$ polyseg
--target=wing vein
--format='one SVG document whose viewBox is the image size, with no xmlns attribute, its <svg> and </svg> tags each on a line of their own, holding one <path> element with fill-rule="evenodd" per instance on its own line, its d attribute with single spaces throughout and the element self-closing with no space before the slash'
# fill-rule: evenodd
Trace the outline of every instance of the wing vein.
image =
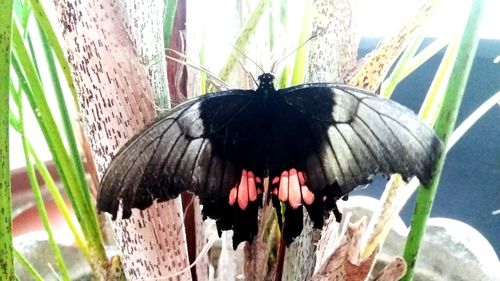
<svg viewBox="0 0 500 281">
<path fill-rule="evenodd" d="M 337 128 L 337 126 L 333 126 L 337 131 L 342 138 L 353 158 L 355 163 L 357 166 L 360 172 L 363 172 L 359 161 L 358 160 L 354 152 L 353 153 L 353 148 L 352 146 L 343 134 L 342 131 Z M 349 164 L 348 166 L 353 176 L 357 175 L 356 174 L 355 172 Z"/>
<path fill-rule="evenodd" d="M 384 143 L 372 128 L 369 127 L 367 123 L 361 116 L 357 115 L 356 115 L 364 126 L 371 132 L 376 139 L 379 145 L 384 149 L 385 153 L 392 161 L 388 161 L 389 168 L 393 171 L 395 170 L 395 168 L 393 164 L 395 161 L 395 160 L 392 156 L 390 149 L 388 149 Z"/>
<path fill-rule="evenodd" d="M 355 128 L 351 126 L 353 132 L 357 135 L 360 140 L 364 145 L 366 147 L 368 151 L 371 155 L 374 160 L 377 161 L 379 165 L 381 164 L 375 153 L 371 147 L 360 134 Z M 358 116 L 355 117 L 359 118 Z"/>
<path fill-rule="evenodd" d="M 344 184 L 346 184 L 347 183 L 345 175 L 343 169 L 342 171 L 342 166 L 341 166 L 336 153 L 336 150 L 334 149 L 332 141 L 329 136 L 326 136 L 327 139 L 333 155 L 339 169 L 340 176 L 342 177 L 343 183 Z M 349 168 L 348 168 L 349 170 L 351 169 Z M 337 181 L 338 183 L 338 180 Z"/>
<path fill-rule="evenodd" d="M 413 138 L 417 140 L 424 150 L 427 149 L 427 146 L 421 142 L 420 138 L 419 138 L 406 126 L 398 120 L 387 114 L 377 112 L 373 107 L 368 104 L 364 103 L 363 104 L 370 108 L 374 111 L 378 113 L 379 115 L 384 116 L 392 120 L 397 123 L 409 133 Z M 381 118 L 382 121 L 387 125 L 385 121 Z M 403 114 L 405 114 L 405 112 L 400 112 Z M 390 128 L 390 126 L 386 126 L 389 128 Z M 392 128 L 391 131 L 392 133 Z"/>
</svg>

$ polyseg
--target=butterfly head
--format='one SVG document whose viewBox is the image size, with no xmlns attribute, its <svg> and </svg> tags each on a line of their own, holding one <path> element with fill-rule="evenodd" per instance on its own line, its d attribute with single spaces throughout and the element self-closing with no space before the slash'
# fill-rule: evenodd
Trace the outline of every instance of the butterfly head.
<svg viewBox="0 0 500 281">
<path fill-rule="evenodd" d="M 273 85 L 274 78 L 275 78 L 273 74 L 267 73 L 265 73 L 258 76 L 259 83 L 258 90 L 260 90 L 266 93 L 271 90 L 271 91 L 275 91 L 274 84 Z"/>
</svg>

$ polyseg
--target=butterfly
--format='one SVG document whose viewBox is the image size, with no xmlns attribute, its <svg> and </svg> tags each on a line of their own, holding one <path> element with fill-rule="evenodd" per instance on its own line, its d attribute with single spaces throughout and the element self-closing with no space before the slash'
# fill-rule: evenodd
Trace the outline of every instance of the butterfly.
<svg viewBox="0 0 500 281">
<path fill-rule="evenodd" d="M 258 211 L 263 203 L 263 198 L 271 198 L 281 222 L 281 204 L 285 205 L 284 219 L 287 224 L 283 237 L 289 245 L 302 230 L 303 209 L 306 209 L 315 227 L 322 227 L 325 217 L 332 212 L 340 220 L 336 202 L 358 186 L 369 183 L 373 175 L 399 173 L 406 179 L 416 175 L 423 184 L 430 182 L 435 161 L 442 149 L 442 144 L 431 128 L 422 123 L 412 111 L 393 101 L 384 99 L 364 90 L 344 85 L 324 83 L 312 83 L 276 90 L 273 84 L 274 76 L 268 73 L 258 76 L 259 84 L 256 90 L 227 90 L 201 96 L 182 103 L 158 119 L 129 141 L 113 158 L 101 182 L 97 202 L 98 211 L 110 213 L 115 220 L 120 206 L 122 219 L 130 218 L 132 208 L 146 209 L 156 201 L 161 202 L 177 197 L 181 192 L 188 191 L 197 195 L 203 207 L 203 216 L 215 219 L 218 231 L 233 230 L 233 244 L 235 248 L 242 241 L 252 241 L 258 230 Z"/>
</svg>

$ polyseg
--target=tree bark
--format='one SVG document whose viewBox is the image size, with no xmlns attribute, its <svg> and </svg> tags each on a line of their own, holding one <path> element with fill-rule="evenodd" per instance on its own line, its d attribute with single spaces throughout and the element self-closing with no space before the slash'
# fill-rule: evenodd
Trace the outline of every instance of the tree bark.
<svg viewBox="0 0 500 281">
<path fill-rule="evenodd" d="M 157 44 L 164 43 L 157 33 L 151 34 L 149 29 L 157 29 L 160 21 L 158 17 L 163 11 L 160 7 L 163 2 L 138 1 L 132 5 L 120 6 L 117 2 L 103 0 L 81 1 L 65 1 L 55 0 L 58 19 L 63 28 L 63 37 L 66 43 L 74 80 L 77 86 L 84 125 L 89 136 L 94 158 L 99 174 L 102 175 L 111 158 L 128 139 L 139 131 L 155 117 L 153 96 L 160 96 L 165 93 L 167 87 L 163 69 L 144 68 L 144 62 L 154 62 L 159 65 L 164 65 L 164 57 L 156 61 L 158 53 L 163 53 Z M 122 261 L 126 277 L 131 280 L 154 278 L 170 275 L 187 267 L 189 263 L 183 226 L 183 216 L 180 199 L 176 199 L 160 204 L 155 204 L 142 212 L 135 210 L 130 219 L 112 222 L 115 238 L 121 251 Z M 167 280 L 191 280 L 190 270 Z M 143 11 L 133 10 L 138 7 L 143 7 Z"/>
</svg>

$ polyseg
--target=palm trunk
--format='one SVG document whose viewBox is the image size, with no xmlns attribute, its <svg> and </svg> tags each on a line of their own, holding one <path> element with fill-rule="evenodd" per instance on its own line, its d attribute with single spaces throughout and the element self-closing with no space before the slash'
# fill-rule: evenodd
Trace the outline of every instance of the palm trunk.
<svg viewBox="0 0 500 281">
<path fill-rule="evenodd" d="M 63 33 L 73 74 L 78 90 L 83 122 L 92 145 L 93 156 L 100 175 L 102 175 L 113 154 L 132 136 L 139 131 L 155 117 L 154 100 L 159 101 L 161 106 L 168 106 L 165 62 L 163 50 L 162 21 L 163 1 L 141 1 L 116 3 L 112 1 L 57 1 L 55 3 L 59 21 L 63 27 Z M 183 215 L 180 198 L 156 205 L 142 212 L 134 211 L 131 219 L 112 222 L 115 238 L 122 254 L 122 261 L 126 277 L 132 280 L 161 277 L 178 272 L 187 267 L 189 263 L 183 226 Z M 185 271 L 180 275 L 168 280 L 191 280 L 190 271 Z"/>
</svg>

